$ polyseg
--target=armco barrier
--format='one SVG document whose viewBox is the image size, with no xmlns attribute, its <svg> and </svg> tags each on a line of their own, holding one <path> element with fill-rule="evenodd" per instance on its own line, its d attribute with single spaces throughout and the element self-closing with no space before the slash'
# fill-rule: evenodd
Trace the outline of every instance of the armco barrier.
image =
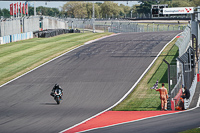
<svg viewBox="0 0 200 133">
<path fill-rule="evenodd" d="M 180 88 L 179 91 L 176 96 L 175 96 L 173 100 L 175 101 L 175 108 L 177 106 L 179 102 L 182 95 L 182 88 Z"/>
<path fill-rule="evenodd" d="M 33 32 L 26 32 L 28 33 L 24 33 L 18 34 L 10 35 L 2 37 L 1 36 L 0 43 L 0 44 L 4 44 L 12 42 L 14 42 L 27 39 L 33 38 Z"/>
<path fill-rule="evenodd" d="M 25 40 L 27 38 L 25 33 L 22 33 L 21 36 L 21 40 Z"/>
<path fill-rule="evenodd" d="M 171 110 L 174 111 L 175 111 L 175 101 L 172 97 L 171 104 Z"/>
<path fill-rule="evenodd" d="M 11 41 L 14 42 L 27 39 L 33 38 L 33 32 L 26 32 L 28 33 L 15 34 L 11 36 Z"/>
<path fill-rule="evenodd" d="M 10 43 L 10 35 L 8 36 L 3 36 L 3 44 Z"/>
<path fill-rule="evenodd" d="M 189 90 L 190 92 L 190 98 L 188 99 L 184 99 L 184 108 L 187 109 L 189 108 L 191 102 L 194 95 L 197 83 L 197 75 L 195 75 L 194 79 L 191 86 Z"/>
<path fill-rule="evenodd" d="M 0 37 L 0 44 L 3 44 L 3 37 Z"/>
</svg>

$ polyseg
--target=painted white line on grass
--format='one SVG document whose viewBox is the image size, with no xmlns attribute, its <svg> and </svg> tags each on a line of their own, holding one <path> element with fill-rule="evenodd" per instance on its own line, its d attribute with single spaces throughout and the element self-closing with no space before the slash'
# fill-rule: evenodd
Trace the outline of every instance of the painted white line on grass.
<svg viewBox="0 0 200 133">
<path fill-rule="evenodd" d="M 70 53 L 70 52 L 79 48 L 88 44 L 91 44 L 87 42 L 82 45 L 73 49 L 62 54 L 61 55 L 54 58 L 42 64 L 27 72 L 9 81 L 1 85 L 0 84 L 0 88 L 14 81 L 27 74 L 45 65 L 63 56 L 68 53 Z M 88 42 L 93 42 L 104 39 L 105 38 L 117 35 L 119 34 L 113 34 L 111 35 L 106 36 L 93 40 Z"/>
<path fill-rule="evenodd" d="M 75 125 L 64 130 L 59 133 L 61 133 L 65 132 L 73 128 L 86 122 L 87 121 L 91 120 L 91 119 L 96 117 L 101 114 L 113 108 L 114 107 L 126 98 L 132 91 L 137 85 L 144 76 L 148 71 L 160 55 L 162 52 L 168 45 L 169 44 L 177 37 L 180 33 L 178 34 L 170 41 L 165 45 L 155 58 L 145 71 L 143 73 L 140 77 L 128 92 L 116 103 L 110 107 L 103 111 L 83 121 Z"/>
</svg>

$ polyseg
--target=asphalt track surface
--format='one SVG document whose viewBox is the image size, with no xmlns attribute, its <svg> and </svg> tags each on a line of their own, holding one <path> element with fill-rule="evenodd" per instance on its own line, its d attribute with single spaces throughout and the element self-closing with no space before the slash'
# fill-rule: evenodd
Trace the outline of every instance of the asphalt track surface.
<svg viewBox="0 0 200 133">
<path fill-rule="evenodd" d="M 181 112 L 173 114 L 162 116 L 156 118 L 152 118 L 144 120 L 133 122 L 126 123 L 118 125 L 107 127 L 96 129 L 89 131 L 85 131 L 85 133 L 129 133 L 176 133 L 200 127 L 200 117 L 199 119 L 200 113 L 200 109 L 199 107 L 195 109 L 190 111 Z"/>
<path fill-rule="evenodd" d="M 131 33 L 121 34 L 103 39 L 84 46 L 74 50 L 55 60 L 33 71 L 10 83 L 0 88 L 0 132 L 25 133 L 29 132 L 54 133 L 64 130 L 110 107 L 123 97 L 138 79 L 163 47 L 165 45 L 181 31 L 171 31 L 169 32 L 159 32 L 137 33 Z M 51 96 L 49 94 L 55 82 L 61 85 L 64 91 L 64 95 L 60 105 L 57 105 Z"/>
</svg>

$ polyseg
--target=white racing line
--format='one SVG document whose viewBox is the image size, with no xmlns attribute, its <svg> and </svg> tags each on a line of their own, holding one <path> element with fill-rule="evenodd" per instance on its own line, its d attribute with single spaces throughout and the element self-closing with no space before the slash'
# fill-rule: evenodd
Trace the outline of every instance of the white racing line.
<svg viewBox="0 0 200 133">
<path fill-rule="evenodd" d="M 92 119 L 93 118 L 94 118 L 103 113 L 111 109 L 121 102 L 122 101 L 128 96 L 131 91 L 132 93 L 132 91 L 144 76 L 148 71 L 160 55 L 164 49 L 168 46 L 168 44 L 172 42 L 180 33 L 178 34 L 169 42 L 168 42 L 158 54 L 152 62 L 148 67 L 143 73 L 140 77 L 128 92 L 116 103 L 110 107 L 103 111 L 83 121 L 75 125 L 64 130 L 58 133 L 63 133 L 73 128 L 86 122 Z M 161 115 L 150 117 L 138 120 L 132 121 L 131 122 L 141 121 L 142 120 L 153 118 L 167 115 L 178 113 L 189 111 L 196 109 L 197 107 L 184 111 L 181 111 L 173 113 L 172 113 Z M 121 123 L 119 124 L 112 125 L 108 126 L 105 126 L 108 127 L 114 126 L 116 125 L 125 124 L 125 123 Z M 199 103 L 200 101 L 200 97 L 198 101 Z M 93 129 L 89 129 L 92 130 L 96 129 L 95 128 Z M 125 122 L 127 123 L 131 123 L 129 122 Z M 104 127 L 102 127 L 100 128 L 106 128 Z M 89 130 L 85 130 L 88 131 L 89 131 Z M 81 131 L 84 132 L 86 131 Z"/>
</svg>

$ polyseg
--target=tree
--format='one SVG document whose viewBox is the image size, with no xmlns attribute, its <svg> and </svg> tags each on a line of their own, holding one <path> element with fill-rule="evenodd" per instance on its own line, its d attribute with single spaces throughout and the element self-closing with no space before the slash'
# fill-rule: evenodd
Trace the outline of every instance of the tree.
<svg viewBox="0 0 200 133">
<path fill-rule="evenodd" d="M 88 16 L 87 15 L 86 3 L 84 2 L 68 2 L 63 6 L 62 10 L 63 8 L 63 11 L 67 12 L 67 15 L 71 17 L 84 18 L 84 16 Z"/>
<path fill-rule="evenodd" d="M 101 3 L 100 9 L 101 7 L 101 11 L 102 17 L 107 18 L 107 17 L 118 16 L 120 12 L 120 9 L 118 5 L 116 5 L 118 4 L 110 1 L 108 1 L 104 2 L 102 5 Z"/>
<path fill-rule="evenodd" d="M 192 6 L 196 7 L 197 5 L 200 6 L 200 0 L 192 0 L 191 3 Z"/>
<path fill-rule="evenodd" d="M 121 12 L 120 11 L 120 16 L 126 16 L 126 18 L 129 14 L 130 16 L 130 9 L 132 9 L 128 6 L 126 6 L 122 4 L 120 4 Z M 123 12 L 122 13 L 122 11 L 123 11 Z"/>
<path fill-rule="evenodd" d="M 137 7 L 140 5 L 133 5 L 130 10 L 131 11 L 132 9 L 132 13 L 137 13 Z"/>
<path fill-rule="evenodd" d="M 37 14 L 42 15 L 48 16 L 47 15 L 47 8 L 42 6 L 40 6 L 36 8 L 36 10 Z"/>
<path fill-rule="evenodd" d="M 10 11 L 8 9 L 4 8 L 1 10 L 0 8 L 0 16 L 3 16 L 4 18 L 8 18 L 12 15 L 10 15 Z"/>
<path fill-rule="evenodd" d="M 93 3 L 87 3 L 86 6 L 87 14 L 87 18 L 92 18 L 93 12 Z M 95 18 L 97 18 L 101 17 L 100 10 L 101 10 L 99 4 L 100 6 L 99 2 L 97 5 L 95 2 L 94 6 L 95 12 Z"/>
<path fill-rule="evenodd" d="M 30 16 L 33 15 L 34 15 L 34 7 L 30 6 L 28 8 L 28 12 Z"/>
<path fill-rule="evenodd" d="M 194 7 L 198 5 L 200 5 L 200 0 L 161 0 L 161 2 L 159 3 L 164 4 L 168 4 L 169 7 Z"/>
<path fill-rule="evenodd" d="M 3 16 L 3 13 L 0 8 L 0 16 Z"/>
<path fill-rule="evenodd" d="M 170 3 L 170 7 L 187 7 L 191 5 L 190 2 L 182 0 L 178 0 L 174 1 L 171 1 Z"/>
<path fill-rule="evenodd" d="M 55 15 L 56 16 L 60 16 L 61 14 L 58 8 L 51 8 L 51 9 L 53 13 L 53 17 Z"/>
<path fill-rule="evenodd" d="M 156 1 L 144 1 L 144 2 L 139 5 L 141 6 L 137 6 L 137 13 L 145 13 L 146 14 L 151 12 L 151 5 L 153 4 L 157 4 Z"/>
</svg>

